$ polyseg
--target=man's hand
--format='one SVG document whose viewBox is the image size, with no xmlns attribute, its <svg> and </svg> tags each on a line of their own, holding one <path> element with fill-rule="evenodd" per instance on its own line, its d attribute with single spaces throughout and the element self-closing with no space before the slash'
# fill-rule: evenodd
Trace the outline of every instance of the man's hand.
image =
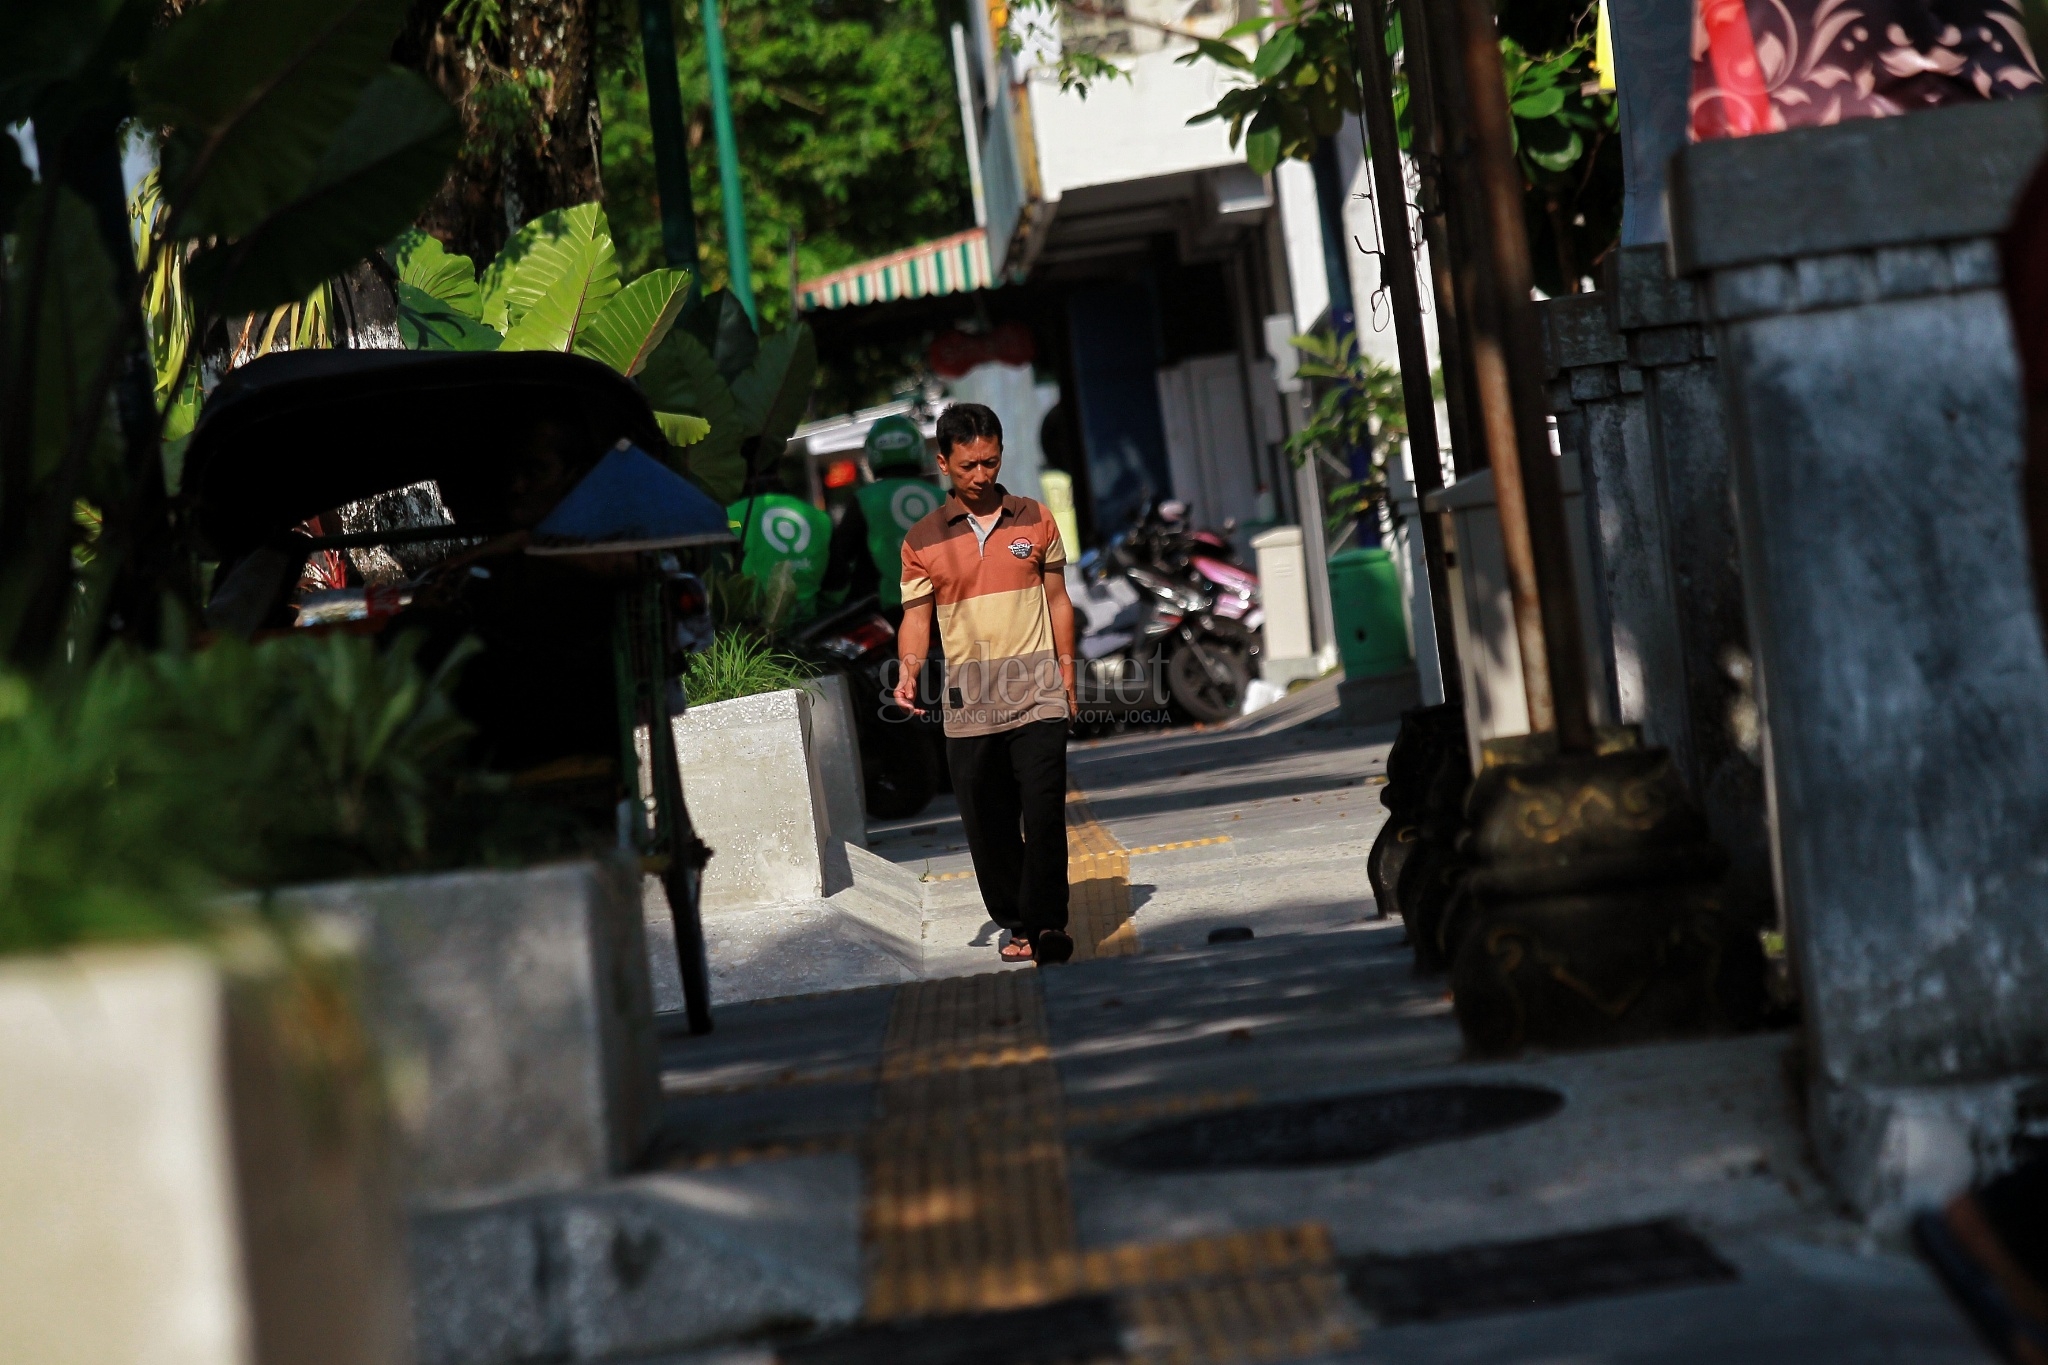
<svg viewBox="0 0 2048 1365">
<path fill-rule="evenodd" d="M 891 694 L 896 703 L 915 716 L 922 717 L 927 713 L 916 704 L 918 682 L 930 648 L 934 607 L 928 595 L 923 601 L 906 605 L 897 635 L 899 654 L 899 678 Z"/>
<path fill-rule="evenodd" d="M 1075 611 L 1068 592 L 1063 567 L 1055 567 L 1045 570 L 1042 576 L 1055 652 L 1058 661 L 1071 720 L 1079 720 L 1076 684 L 1076 628 Z"/>
<path fill-rule="evenodd" d="M 899 680 L 891 694 L 896 704 L 918 717 L 925 716 L 925 711 L 916 705 L 918 677 L 921 670 L 922 660 L 901 659 Z"/>
</svg>

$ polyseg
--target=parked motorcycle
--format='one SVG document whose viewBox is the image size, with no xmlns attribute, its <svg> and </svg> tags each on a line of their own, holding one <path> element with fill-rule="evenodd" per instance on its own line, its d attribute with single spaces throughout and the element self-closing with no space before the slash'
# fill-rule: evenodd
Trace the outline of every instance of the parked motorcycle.
<svg viewBox="0 0 2048 1365">
<path fill-rule="evenodd" d="M 943 754 L 934 707 L 921 719 L 897 706 L 892 695 L 897 654 L 897 633 L 871 596 L 851 603 L 807 625 L 795 638 L 796 651 L 846 678 L 853 706 L 867 812 L 878 819 L 903 819 L 923 812 L 941 785 Z"/>
<path fill-rule="evenodd" d="M 1170 502 L 1152 506 L 1106 556 L 1092 551 L 1068 572 L 1069 591 L 1080 619 L 1082 667 L 1076 681 L 1084 723 L 1095 725 L 1156 718 L 1167 710 L 1180 719 L 1214 724 L 1238 714 L 1261 648 L 1263 616 L 1256 576 L 1231 561 L 1227 538 L 1188 526 L 1183 508 Z"/>
</svg>

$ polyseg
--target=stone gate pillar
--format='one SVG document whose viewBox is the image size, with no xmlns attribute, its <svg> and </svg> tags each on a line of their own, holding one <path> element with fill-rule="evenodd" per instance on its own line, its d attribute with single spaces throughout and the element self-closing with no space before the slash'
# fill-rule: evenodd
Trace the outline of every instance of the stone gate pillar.
<svg viewBox="0 0 2048 1365">
<path fill-rule="evenodd" d="M 2019 479 L 2024 444 L 2017 368 L 2000 293 L 1995 235 L 2048 136 L 2037 100 L 1971 106 L 1687 147 L 1672 165 L 1673 262 L 1698 285 L 1724 393 L 1748 629 L 1758 670 L 1775 873 L 1803 991 L 1815 1145 L 1843 1193 L 1865 1213 L 1888 1221 L 2007 1162 L 2031 1074 L 2048 1073 L 2048 667 L 2029 583 Z"/>
<path fill-rule="evenodd" d="M 1713 336 L 1703 325 L 1692 283 L 1668 278 L 1663 247 L 1622 249 L 1599 292 L 1543 304 L 1553 407 L 1562 444 L 1579 450 L 1591 486 L 1588 507 L 1599 552 L 1613 683 L 1621 719 L 1642 726 L 1646 743 L 1668 747 L 1708 817 L 1714 836 L 1731 857 L 1730 892 L 1762 920 L 1770 918 L 1772 898 L 1761 776 L 1745 684 L 1749 662 Z"/>
</svg>

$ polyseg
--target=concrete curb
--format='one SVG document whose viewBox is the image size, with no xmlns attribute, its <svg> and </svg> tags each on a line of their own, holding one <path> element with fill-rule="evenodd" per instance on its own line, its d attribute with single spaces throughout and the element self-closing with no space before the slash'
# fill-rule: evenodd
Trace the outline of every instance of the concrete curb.
<svg viewBox="0 0 2048 1365">
<path fill-rule="evenodd" d="M 496 1365 L 539 1360 L 574 1362 L 631 1358 L 802 1327 L 825 1328 L 852 1322 L 860 1312 L 859 1177 L 856 1158 L 840 1154 L 694 1174 L 653 1173 L 566 1193 L 415 1213 L 411 1228 L 417 1365 Z"/>
</svg>

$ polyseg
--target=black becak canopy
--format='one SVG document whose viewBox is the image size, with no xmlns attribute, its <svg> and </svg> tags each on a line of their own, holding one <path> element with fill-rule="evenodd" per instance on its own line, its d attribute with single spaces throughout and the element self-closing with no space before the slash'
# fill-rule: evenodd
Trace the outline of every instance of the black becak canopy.
<svg viewBox="0 0 2048 1365">
<path fill-rule="evenodd" d="M 562 455 L 580 477 L 622 438 L 657 453 L 666 445 L 645 398 L 631 381 L 597 360 L 553 352 L 436 352 L 315 350 L 264 356 L 230 373 L 208 398 L 187 453 L 182 486 L 195 511 L 195 526 L 224 563 L 312 517 L 348 503 L 430 479 L 436 481 L 457 526 L 490 533 L 514 528 L 509 487 L 520 454 L 543 429 L 566 433 Z"/>
</svg>

